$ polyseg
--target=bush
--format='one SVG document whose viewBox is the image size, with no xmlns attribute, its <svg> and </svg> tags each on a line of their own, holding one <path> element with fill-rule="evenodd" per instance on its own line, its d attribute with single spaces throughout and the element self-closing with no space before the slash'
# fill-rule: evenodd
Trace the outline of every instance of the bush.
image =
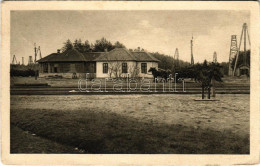
<svg viewBox="0 0 260 166">
<path fill-rule="evenodd" d="M 21 70 L 11 69 L 10 72 L 10 76 L 20 76 L 24 77 L 35 76 L 36 72 L 35 71 L 31 69 L 25 70 Z M 37 74 L 38 76 L 38 71 Z"/>
</svg>

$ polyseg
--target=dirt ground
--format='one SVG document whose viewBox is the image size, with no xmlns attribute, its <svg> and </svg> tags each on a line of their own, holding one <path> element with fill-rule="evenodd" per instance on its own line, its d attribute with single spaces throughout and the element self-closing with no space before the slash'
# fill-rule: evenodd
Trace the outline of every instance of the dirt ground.
<svg viewBox="0 0 260 166">
<path fill-rule="evenodd" d="M 89 95 L 85 96 L 81 95 L 65 95 L 61 96 L 55 95 L 12 95 L 11 98 L 11 153 L 101 153 L 115 153 L 160 154 L 164 153 L 181 154 L 249 154 L 249 95 L 216 95 L 220 101 L 208 102 L 204 102 L 193 101 L 201 95 Z M 38 146 L 42 142 L 46 142 L 46 146 Z M 34 137 L 29 137 L 28 133 L 34 133 Z"/>
<path fill-rule="evenodd" d="M 163 124 L 187 126 L 191 126 L 196 129 L 198 128 L 209 129 L 217 131 L 223 131 L 228 130 L 237 135 L 245 135 L 249 134 L 249 99 L 250 95 L 217 95 L 217 98 L 221 100 L 212 102 L 206 101 L 201 102 L 192 100 L 200 97 L 200 95 L 123 95 L 117 96 L 111 95 L 75 96 L 77 95 L 69 96 L 37 96 L 39 95 L 31 96 L 11 96 L 11 109 L 34 109 L 71 111 L 76 110 L 86 110 L 91 109 L 97 112 L 102 112 L 113 113 L 138 120 L 138 121 L 155 124 Z"/>
</svg>

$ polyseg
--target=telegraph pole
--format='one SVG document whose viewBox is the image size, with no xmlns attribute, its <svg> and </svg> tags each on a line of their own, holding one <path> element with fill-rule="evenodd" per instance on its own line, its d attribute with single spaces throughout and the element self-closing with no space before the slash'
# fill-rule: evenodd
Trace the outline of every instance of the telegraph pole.
<svg viewBox="0 0 260 166">
<path fill-rule="evenodd" d="M 246 54 L 246 32 L 247 26 L 245 22 L 243 26 L 244 32 L 244 53 L 243 64 L 246 65 L 246 57 L 247 59 Z"/>
<path fill-rule="evenodd" d="M 34 63 L 36 64 L 37 51 L 36 44 L 35 42 L 34 44 L 34 48 L 35 56 Z"/>
<path fill-rule="evenodd" d="M 194 63 L 193 50 L 193 36 L 192 34 L 191 47 L 191 64 L 193 67 Z"/>
</svg>

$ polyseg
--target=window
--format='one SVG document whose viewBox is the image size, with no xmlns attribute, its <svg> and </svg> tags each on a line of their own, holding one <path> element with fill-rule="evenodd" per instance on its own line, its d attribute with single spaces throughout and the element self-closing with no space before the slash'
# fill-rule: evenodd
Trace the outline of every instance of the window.
<svg viewBox="0 0 260 166">
<path fill-rule="evenodd" d="M 127 73 L 127 63 L 122 63 L 122 73 Z"/>
<path fill-rule="evenodd" d="M 103 63 L 103 73 L 108 73 L 108 63 Z"/>
<path fill-rule="evenodd" d="M 147 73 L 147 63 L 141 63 L 141 73 Z"/>
</svg>

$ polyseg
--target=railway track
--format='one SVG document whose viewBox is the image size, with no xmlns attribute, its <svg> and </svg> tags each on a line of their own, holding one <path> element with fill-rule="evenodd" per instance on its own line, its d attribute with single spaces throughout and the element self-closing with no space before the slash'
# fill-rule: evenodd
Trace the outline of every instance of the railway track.
<svg viewBox="0 0 260 166">
<path fill-rule="evenodd" d="M 116 95 L 123 94 L 201 94 L 201 88 L 193 87 L 195 88 L 188 88 L 182 89 L 184 88 L 177 87 L 175 92 L 174 87 L 170 92 L 169 88 L 164 88 L 166 89 L 160 88 L 152 88 L 148 89 L 140 90 L 140 88 L 135 90 L 133 89 L 131 90 L 124 88 L 116 90 L 112 88 L 105 88 L 107 89 L 102 88 L 98 90 L 93 89 L 89 88 L 82 91 L 80 91 L 77 87 L 71 88 L 73 87 L 60 87 L 34 88 L 36 87 L 28 88 L 23 88 L 19 87 L 19 88 L 15 87 L 17 88 L 11 88 L 10 93 L 12 95 L 99 95 L 118 94 Z M 217 87 L 216 90 L 216 94 L 250 94 L 250 87 Z"/>
</svg>

